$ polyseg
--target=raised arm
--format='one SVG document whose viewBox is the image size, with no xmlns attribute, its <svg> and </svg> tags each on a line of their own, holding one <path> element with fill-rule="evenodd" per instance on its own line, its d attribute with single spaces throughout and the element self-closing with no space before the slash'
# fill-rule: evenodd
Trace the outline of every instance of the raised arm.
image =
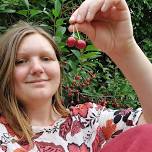
<svg viewBox="0 0 152 152">
<path fill-rule="evenodd" d="M 129 9 L 125 0 L 85 0 L 80 6 L 72 15 L 70 19 L 71 26 L 70 24 L 69 30 L 72 31 L 73 27 L 72 27 L 74 23 L 77 26 L 78 30 L 86 34 L 90 38 L 94 45 L 105 53 L 114 61 L 129 81 L 136 92 L 142 106 L 145 118 L 147 122 L 152 123 L 152 65 L 148 59 L 144 54 L 137 44 L 134 38 L 133 34 L 133 30 L 130 13 Z"/>
</svg>

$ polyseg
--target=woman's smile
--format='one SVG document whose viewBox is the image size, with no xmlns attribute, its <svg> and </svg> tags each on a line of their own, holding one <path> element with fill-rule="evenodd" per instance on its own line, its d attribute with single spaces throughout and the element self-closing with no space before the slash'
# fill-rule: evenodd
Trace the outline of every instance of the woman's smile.
<svg viewBox="0 0 152 152">
<path fill-rule="evenodd" d="M 49 80 L 38 80 L 34 81 L 28 82 L 26 83 L 29 84 L 35 87 L 40 87 L 38 88 L 44 87 L 48 84 Z"/>
<path fill-rule="evenodd" d="M 36 80 L 32 80 L 25 83 L 37 83 L 49 81 L 50 80 L 44 79 L 40 79 Z"/>
</svg>

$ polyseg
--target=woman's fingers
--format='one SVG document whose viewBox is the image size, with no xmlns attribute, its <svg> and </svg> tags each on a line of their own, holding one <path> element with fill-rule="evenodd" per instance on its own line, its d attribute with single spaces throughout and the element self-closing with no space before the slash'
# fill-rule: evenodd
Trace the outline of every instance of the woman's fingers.
<svg viewBox="0 0 152 152">
<path fill-rule="evenodd" d="M 104 12 L 105 12 L 110 9 L 113 5 L 111 4 L 114 4 L 114 0 L 105 0 L 103 6 L 101 7 L 101 11 Z"/>
<path fill-rule="evenodd" d="M 69 23 L 72 24 L 76 22 L 77 15 L 78 9 L 76 9 L 72 15 L 69 20 Z"/>
<path fill-rule="evenodd" d="M 105 0 L 105 1 L 102 7 L 101 6 L 101 11 L 104 12 L 108 11 L 110 8 L 115 7 L 116 9 L 123 10 L 127 8 L 127 4 L 126 4 L 125 0 Z"/>
<path fill-rule="evenodd" d="M 81 23 L 85 20 L 87 14 L 88 8 L 88 3 L 87 5 L 88 1 L 84 1 L 80 6 L 79 8 L 75 10 L 75 11 L 70 18 L 69 22 L 71 23 L 69 24 L 72 24 L 76 22 Z"/>
<path fill-rule="evenodd" d="M 105 0 L 95 0 L 95 1 L 89 4 L 88 5 L 88 9 L 87 13 L 86 18 L 85 20 L 89 22 L 93 20 L 95 15 L 96 15 L 96 14 L 101 8 L 104 3 Z"/>
<path fill-rule="evenodd" d="M 80 6 L 72 15 L 69 21 L 70 21 L 70 24 L 72 24 L 76 22 L 79 23 L 81 23 L 85 21 L 90 22 L 93 20 L 97 12 L 101 11 L 102 12 L 106 12 L 112 8 L 112 7 L 116 8 L 114 9 L 123 10 L 127 8 L 127 4 L 126 4 L 125 0 L 85 0 Z"/>
<path fill-rule="evenodd" d="M 74 22 L 81 23 L 83 22 L 86 21 L 90 22 L 92 19 L 93 21 L 93 19 L 95 15 L 100 9 L 104 1 L 105 0 L 87 0 L 83 2 L 80 6 L 72 15 L 69 21 L 72 25 Z"/>
</svg>

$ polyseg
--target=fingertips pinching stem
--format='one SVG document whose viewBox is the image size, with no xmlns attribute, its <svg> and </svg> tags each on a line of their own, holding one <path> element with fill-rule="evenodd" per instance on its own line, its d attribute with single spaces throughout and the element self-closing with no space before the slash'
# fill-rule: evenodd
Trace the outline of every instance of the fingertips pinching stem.
<svg viewBox="0 0 152 152">
<path fill-rule="evenodd" d="M 76 21 L 76 17 L 75 19 L 74 15 L 72 15 L 69 20 L 69 23 L 72 24 Z"/>
<path fill-rule="evenodd" d="M 86 41 L 81 39 L 77 28 L 75 24 L 73 24 L 73 31 L 71 36 L 67 39 L 66 43 L 68 47 L 74 47 L 74 46 L 78 49 L 82 49 L 86 48 Z M 75 31 L 75 29 L 77 34 L 76 36 Z"/>
</svg>

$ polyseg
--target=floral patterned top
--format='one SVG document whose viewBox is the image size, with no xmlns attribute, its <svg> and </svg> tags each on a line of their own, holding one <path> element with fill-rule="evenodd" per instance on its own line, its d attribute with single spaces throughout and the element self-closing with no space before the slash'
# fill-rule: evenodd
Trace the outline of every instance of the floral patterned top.
<svg viewBox="0 0 152 152">
<path fill-rule="evenodd" d="M 49 126 L 44 127 L 36 126 L 32 126 L 33 132 L 37 133 L 33 139 L 34 147 L 30 148 L 26 141 L 16 140 L 16 136 L 17 137 L 9 125 L 6 121 L 4 117 L 0 116 L 0 152 L 59 152 L 99 152 L 102 148 L 108 141 L 116 136 L 122 132 L 136 125 L 140 116 L 142 112 L 141 107 L 135 110 L 131 109 L 121 110 L 117 110 L 107 109 L 106 107 L 89 102 L 89 103 L 80 104 L 74 107 L 71 107 L 70 110 L 71 115 L 66 118 L 62 118 L 58 119 L 55 123 Z"/>
</svg>

